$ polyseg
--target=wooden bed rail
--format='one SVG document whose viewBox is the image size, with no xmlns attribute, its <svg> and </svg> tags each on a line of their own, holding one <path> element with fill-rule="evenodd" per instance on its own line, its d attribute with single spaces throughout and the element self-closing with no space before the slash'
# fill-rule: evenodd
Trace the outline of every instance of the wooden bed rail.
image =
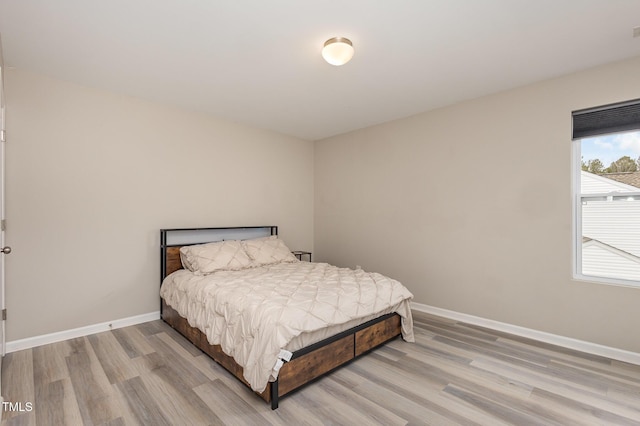
<svg viewBox="0 0 640 426">
<path fill-rule="evenodd" d="M 387 314 L 380 317 L 294 352 L 290 361 L 285 363 L 280 370 L 277 380 L 269 384 L 263 393 L 256 393 L 267 402 L 271 404 L 272 409 L 278 408 L 279 399 L 293 391 L 317 379 L 394 338 L 398 337 L 401 333 L 401 320 L 398 314 Z M 243 376 L 243 369 L 229 356 L 224 353 L 219 345 L 212 345 L 208 343 L 206 336 L 198 329 L 190 326 L 187 320 L 181 316 L 169 305 L 163 299 L 162 319 L 237 378 L 249 387 Z"/>
</svg>

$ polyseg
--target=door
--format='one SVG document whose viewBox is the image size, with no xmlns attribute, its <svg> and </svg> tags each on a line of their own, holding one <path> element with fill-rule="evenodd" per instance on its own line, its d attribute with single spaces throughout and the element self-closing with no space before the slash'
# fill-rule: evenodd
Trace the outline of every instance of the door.
<svg viewBox="0 0 640 426">
<path fill-rule="evenodd" d="M 0 396 L 1 394 L 1 382 L 2 358 L 5 354 L 5 302 L 4 298 L 5 294 L 4 265 L 4 253 L 10 252 L 10 248 L 5 247 L 5 211 L 4 207 L 5 191 L 4 185 L 5 171 L 5 160 L 4 162 L 6 132 L 5 131 L 5 106 L 4 79 L 5 69 L 2 52 L 2 41 L 0 37 L 0 136 L 0 315 L 1 313 L 0 322 Z"/>
</svg>

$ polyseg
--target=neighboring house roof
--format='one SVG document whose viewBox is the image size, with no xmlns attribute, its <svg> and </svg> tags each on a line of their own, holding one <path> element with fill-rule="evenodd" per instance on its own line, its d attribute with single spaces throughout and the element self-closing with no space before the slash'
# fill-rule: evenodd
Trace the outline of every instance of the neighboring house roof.
<svg viewBox="0 0 640 426">
<path fill-rule="evenodd" d="M 613 278 L 636 281 L 640 281 L 640 258 L 610 245 L 597 240 L 586 238 L 589 240 L 583 243 L 582 250 L 582 255 L 581 272 L 585 275 L 598 277 Z"/>
<path fill-rule="evenodd" d="M 640 188 L 640 170 L 635 172 L 630 172 L 610 173 L 600 174 L 599 176 L 629 185 Z"/>
<path fill-rule="evenodd" d="M 594 244 L 599 246 L 611 252 L 616 254 L 621 255 L 638 263 L 640 263 L 640 257 L 626 251 L 622 250 L 618 248 L 605 243 L 599 240 L 584 236 L 582 238 L 583 246 L 587 246 L 589 244 Z"/>
<path fill-rule="evenodd" d="M 581 194 L 587 194 L 617 192 L 637 192 L 639 187 L 634 186 L 607 177 L 611 174 L 603 174 L 599 175 L 585 171 L 581 171 Z M 626 173 L 617 173 L 613 175 L 623 175 Z"/>
</svg>

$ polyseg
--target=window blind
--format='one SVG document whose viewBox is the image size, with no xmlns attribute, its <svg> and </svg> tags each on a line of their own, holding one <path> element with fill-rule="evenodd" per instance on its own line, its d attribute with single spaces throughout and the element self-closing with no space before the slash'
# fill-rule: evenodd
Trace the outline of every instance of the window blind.
<svg viewBox="0 0 640 426">
<path fill-rule="evenodd" d="M 640 130 L 640 99 L 592 108 L 580 110 L 572 112 L 573 122 L 573 129 L 572 136 L 573 140 L 606 134 L 636 130 Z"/>
</svg>

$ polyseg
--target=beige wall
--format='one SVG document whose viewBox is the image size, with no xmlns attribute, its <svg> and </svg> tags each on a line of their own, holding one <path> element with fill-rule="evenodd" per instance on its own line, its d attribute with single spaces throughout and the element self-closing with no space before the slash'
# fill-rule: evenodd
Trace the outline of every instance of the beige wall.
<svg viewBox="0 0 640 426">
<path fill-rule="evenodd" d="M 415 302 L 628 350 L 639 352 L 640 290 L 571 280 L 571 110 L 640 97 L 640 58 L 637 58 L 466 102 L 427 113 L 315 142 L 315 260 L 378 271 L 400 279 L 415 295 Z"/>
<path fill-rule="evenodd" d="M 175 227 L 262 225 L 279 225 L 281 236 L 292 249 L 311 249 L 313 244 L 313 146 L 311 142 L 218 120 L 211 117 L 66 83 L 18 70 L 10 70 L 6 76 L 7 124 L 7 242 L 14 250 L 6 259 L 7 340 L 11 341 L 156 311 L 159 307 L 159 229 Z"/>
<path fill-rule="evenodd" d="M 416 302 L 638 352 L 637 325 L 640 321 L 640 290 L 573 281 L 571 277 L 570 112 L 575 109 L 640 97 L 640 58 L 520 88 L 325 140 L 313 143 L 219 120 L 206 116 L 55 80 L 16 69 L 7 72 L 7 242 L 15 251 L 6 258 L 8 312 L 7 337 L 10 341 L 151 312 L 158 309 L 160 227 L 221 226 L 278 224 L 282 237 L 292 249 L 313 249 L 315 260 L 379 271 L 400 279 L 414 292 Z"/>
</svg>

